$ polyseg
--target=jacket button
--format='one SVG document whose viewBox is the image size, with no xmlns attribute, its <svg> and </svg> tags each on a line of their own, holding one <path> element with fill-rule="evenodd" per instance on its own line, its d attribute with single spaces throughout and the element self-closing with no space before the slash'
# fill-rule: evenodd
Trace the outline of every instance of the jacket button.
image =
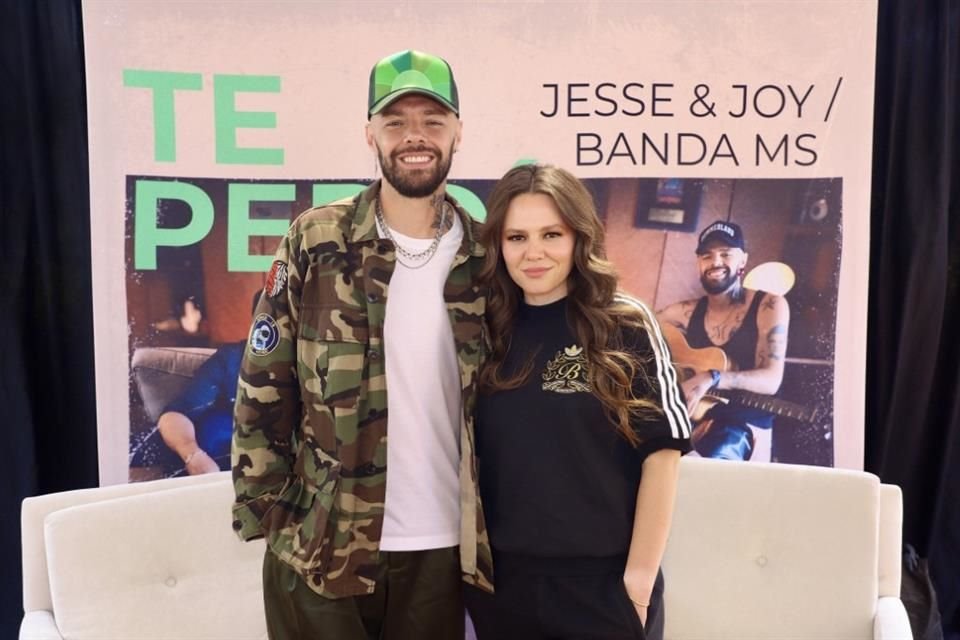
<svg viewBox="0 0 960 640">
<path fill-rule="evenodd" d="M 375 303 L 379 298 L 377 294 L 372 292 L 366 295 L 366 298 L 369 303 Z"/>
<path fill-rule="evenodd" d="M 380 352 L 376 349 L 370 349 L 368 353 L 368 355 L 369 359 L 374 361 L 378 360 L 380 356 Z"/>
<path fill-rule="evenodd" d="M 232 526 L 235 531 L 240 531 L 242 528 L 242 522 L 239 520 L 235 520 L 232 522 Z"/>
</svg>

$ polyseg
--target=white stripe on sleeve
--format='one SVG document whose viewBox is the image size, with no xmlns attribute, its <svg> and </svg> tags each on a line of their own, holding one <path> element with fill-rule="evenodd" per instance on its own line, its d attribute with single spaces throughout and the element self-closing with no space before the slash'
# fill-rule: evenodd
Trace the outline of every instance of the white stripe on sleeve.
<svg viewBox="0 0 960 640">
<path fill-rule="evenodd" d="M 691 433 L 691 426 L 689 416 L 685 404 L 681 398 L 676 371 L 669 357 L 669 350 L 660 330 L 659 324 L 654 315 L 644 303 L 619 291 L 616 295 L 616 300 L 639 310 L 653 351 L 663 410 L 668 420 L 673 438 L 689 438 Z"/>
</svg>

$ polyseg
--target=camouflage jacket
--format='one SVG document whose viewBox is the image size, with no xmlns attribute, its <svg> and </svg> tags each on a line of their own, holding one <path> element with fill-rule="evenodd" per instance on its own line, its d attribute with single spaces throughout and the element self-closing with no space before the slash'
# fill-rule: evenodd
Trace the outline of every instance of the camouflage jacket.
<svg viewBox="0 0 960 640">
<path fill-rule="evenodd" d="M 235 408 L 232 459 L 236 498 L 233 508 L 233 527 L 244 541 L 264 536 L 269 547 L 322 596 L 339 597 L 372 593 L 384 512 L 388 434 L 387 389 L 384 362 L 384 313 L 395 257 L 393 243 L 377 236 L 373 203 L 379 189 L 379 181 L 356 197 L 306 211 L 294 221 L 280 246 L 260 300 L 241 367 Z M 443 289 L 460 365 L 463 415 L 460 433 L 461 562 L 464 581 L 492 590 L 491 554 L 478 495 L 473 423 L 477 375 L 482 359 L 484 296 L 475 282 L 484 251 L 476 241 L 476 223 L 453 201 L 464 228 L 464 237 Z"/>
</svg>

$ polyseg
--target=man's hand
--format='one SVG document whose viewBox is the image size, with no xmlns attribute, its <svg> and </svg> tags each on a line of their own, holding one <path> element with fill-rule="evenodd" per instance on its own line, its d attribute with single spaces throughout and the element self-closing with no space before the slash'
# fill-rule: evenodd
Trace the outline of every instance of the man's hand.
<svg viewBox="0 0 960 640">
<path fill-rule="evenodd" d="M 713 380 L 712 375 L 708 372 L 700 372 L 685 380 L 681 385 L 686 400 L 688 412 L 695 421 L 695 409 L 703 397 L 713 387 Z"/>
</svg>

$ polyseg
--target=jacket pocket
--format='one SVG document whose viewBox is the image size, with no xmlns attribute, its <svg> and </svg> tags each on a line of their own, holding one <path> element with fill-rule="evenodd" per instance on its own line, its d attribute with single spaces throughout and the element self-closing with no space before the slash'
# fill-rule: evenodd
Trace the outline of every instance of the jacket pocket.
<svg viewBox="0 0 960 640">
<path fill-rule="evenodd" d="M 295 475 L 266 515 L 267 544 L 283 560 L 302 573 L 321 570 L 324 556 L 322 545 L 324 532 L 327 528 L 340 479 L 340 463 L 316 449 L 320 458 L 304 462 L 304 469 L 309 475 Z"/>
<path fill-rule="evenodd" d="M 369 333 L 365 309 L 332 305 L 328 306 L 309 306 L 302 309 L 298 340 L 298 367 L 302 387 L 327 407 L 345 409 L 355 408 L 363 384 Z"/>
<path fill-rule="evenodd" d="M 339 304 L 327 305 L 304 305 L 300 311 L 300 317 L 298 330 L 300 339 L 339 342 L 367 343 L 369 339 L 369 329 L 366 309 L 362 307 Z"/>
</svg>

